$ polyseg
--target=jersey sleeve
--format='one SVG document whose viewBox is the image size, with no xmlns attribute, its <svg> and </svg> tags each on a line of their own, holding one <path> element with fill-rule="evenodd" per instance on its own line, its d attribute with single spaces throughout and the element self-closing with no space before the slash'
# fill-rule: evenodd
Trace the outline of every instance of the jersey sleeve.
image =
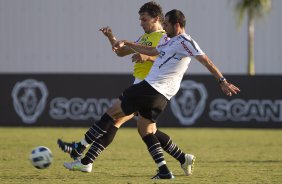
<svg viewBox="0 0 282 184">
<path fill-rule="evenodd" d="M 186 54 L 190 56 L 204 55 L 205 54 L 201 49 L 199 46 L 196 41 L 195 41 L 190 37 L 186 38 L 188 37 L 183 37 L 183 41 L 182 39 L 181 44 L 182 49 L 184 52 Z"/>
<path fill-rule="evenodd" d="M 161 38 L 157 46 L 160 45 L 162 45 L 166 43 L 170 38 L 169 38 L 165 33 Z"/>
<path fill-rule="evenodd" d="M 160 40 L 158 46 L 157 44 L 156 48 L 159 53 L 162 49 L 162 46 L 163 48 L 166 44 L 167 46 L 168 41 L 169 42 L 170 39 L 165 33 Z"/>
<path fill-rule="evenodd" d="M 156 48 L 157 51 L 160 52 L 161 52 L 163 46 L 167 44 L 159 44 Z"/>
</svg>

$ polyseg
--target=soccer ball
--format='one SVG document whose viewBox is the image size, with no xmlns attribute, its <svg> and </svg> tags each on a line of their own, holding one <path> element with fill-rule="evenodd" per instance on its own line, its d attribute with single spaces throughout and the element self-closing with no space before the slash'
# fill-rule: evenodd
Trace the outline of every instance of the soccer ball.
<svg viewBox="0 0 282 184">
<path fill-rule="evenodd" d="M 37 168 L 38 169 L 44 169 L 50 166 L 51 162 L 52 164 L 53 156 L 51 150 L 48 148 L 43 146 L 39 146 L 35 148 L 34 148 L 31 153 L 30 156 L 30 160 L 33 166 Z"/>
</svg>

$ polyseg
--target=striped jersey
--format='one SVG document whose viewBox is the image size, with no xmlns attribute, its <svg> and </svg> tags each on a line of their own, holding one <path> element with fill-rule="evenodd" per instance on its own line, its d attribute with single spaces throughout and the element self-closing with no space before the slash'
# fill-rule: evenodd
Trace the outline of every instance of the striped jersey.
<svg viewBox="0 0 282 184">
<path fill-rule="evenodd" d="M 188 67 L 191 60 L 191 57 L 199 55 L 204 55 L 204 53 L 197 44 L 190 36 L 185 33 L 183 33 L 172 38 L 163 45 L 159 45 L 155 48 L 159 51 L 159 56 L 154 62 L 150 72 L 145 79 L 148 83 L 160 93 L 164 95 L 168 99 L 169 99 L 176 94 L 180 87 L 180 84 L 184 74 Z"/>
<path fill-rule="evenodd" d="M 164 30 L 160 30 L 150 33 L 146 33 L 140 37 L 139 38 L 135 43 L 138 43 L 144 45 L 156 47 L 157 46 L 163 44 L 167 41 L 168 38 Z M 133 76 L 138 79 L 143 80 L 148 74 L 153 64 L 154 63 L 150 61 L 146 61 L 142 63 L 135 63 L 134 65 L 134 69 Z"/>
</svg>

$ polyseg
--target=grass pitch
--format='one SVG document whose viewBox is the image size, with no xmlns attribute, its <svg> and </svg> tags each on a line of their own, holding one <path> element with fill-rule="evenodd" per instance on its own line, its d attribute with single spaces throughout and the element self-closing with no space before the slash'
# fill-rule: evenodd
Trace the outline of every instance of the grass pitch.
<svg viewBox="0 0 282 184">
<path fill-rule="evenodd" d="M 259 184 L 274 183 L 282 183 L 282 130 L 250 129 L 221 129 L 165 128 L 161 129 L 172 137 L 174 141 L 186 152 L 195 154 L 197 158 L 193 175 L 188 177 L 184 176 L 178 162 L 167 154 L 165 156 L 169 167 L 173 172 L 176 178 L 173 180 L 151 180 L 150 178 L 155 174 L 156 166 L 147 151 L 145 145 L 140 138 L 135 128 L 122 128 L 119 130 L 115 140 L 100 156 L 94 163 L 92 173 L 85 173 L 68 171 L 63 166 L 63 161 L 72 161 L 69 157 L 58 148 L 56 142 L 57 138 L 62 138 L 65 140 L 80 140 L 87 128 L 0 128 L 0 183 L 24 184 L 33 183 L 60 184 L 64 183 L 73 184 L 103 183 L 107 184 L 164 183 L 195 183 L 199 184 L 220 183 L 244 183 L 248 184 L 253 183 Z M 49 169 L 39 170 L 33 167 L 28 159 L 30 153 L 33 148 L 41 145 L 46 146 L 52 150 L 55 159 Z"/>
</svg>

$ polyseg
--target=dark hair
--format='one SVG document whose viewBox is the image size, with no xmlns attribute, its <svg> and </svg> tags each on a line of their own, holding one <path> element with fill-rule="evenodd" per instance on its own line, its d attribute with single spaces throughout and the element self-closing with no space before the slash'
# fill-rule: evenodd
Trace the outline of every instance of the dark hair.
<svg viewBox="0 0 282 184">
<path fill-rule="evenodd" d="M 164 16 L 163 14 L 162 7 L 160 5 L 153 1 L 151 1 L 146 3 L 140 8 L 140 9 L 138 13 L 140 14 L 143 13 L 147 12 L 150 16 L 154 18 L 159 17 L 160 19 L 161 24 L 164 20 Z"/>
<path fill-rule="evenodd" d="M 186 19 L 184 15 L 180 10 L 174 9 L 170 11 L 165 14 L 165 17 L 169 16 L 168 17 L 168 19 L 171 24 L 174 25 L 177 23 L 179 23 L 180 27 L 183 28 L 185 27 L 186 23 Z"/>
</svg>

